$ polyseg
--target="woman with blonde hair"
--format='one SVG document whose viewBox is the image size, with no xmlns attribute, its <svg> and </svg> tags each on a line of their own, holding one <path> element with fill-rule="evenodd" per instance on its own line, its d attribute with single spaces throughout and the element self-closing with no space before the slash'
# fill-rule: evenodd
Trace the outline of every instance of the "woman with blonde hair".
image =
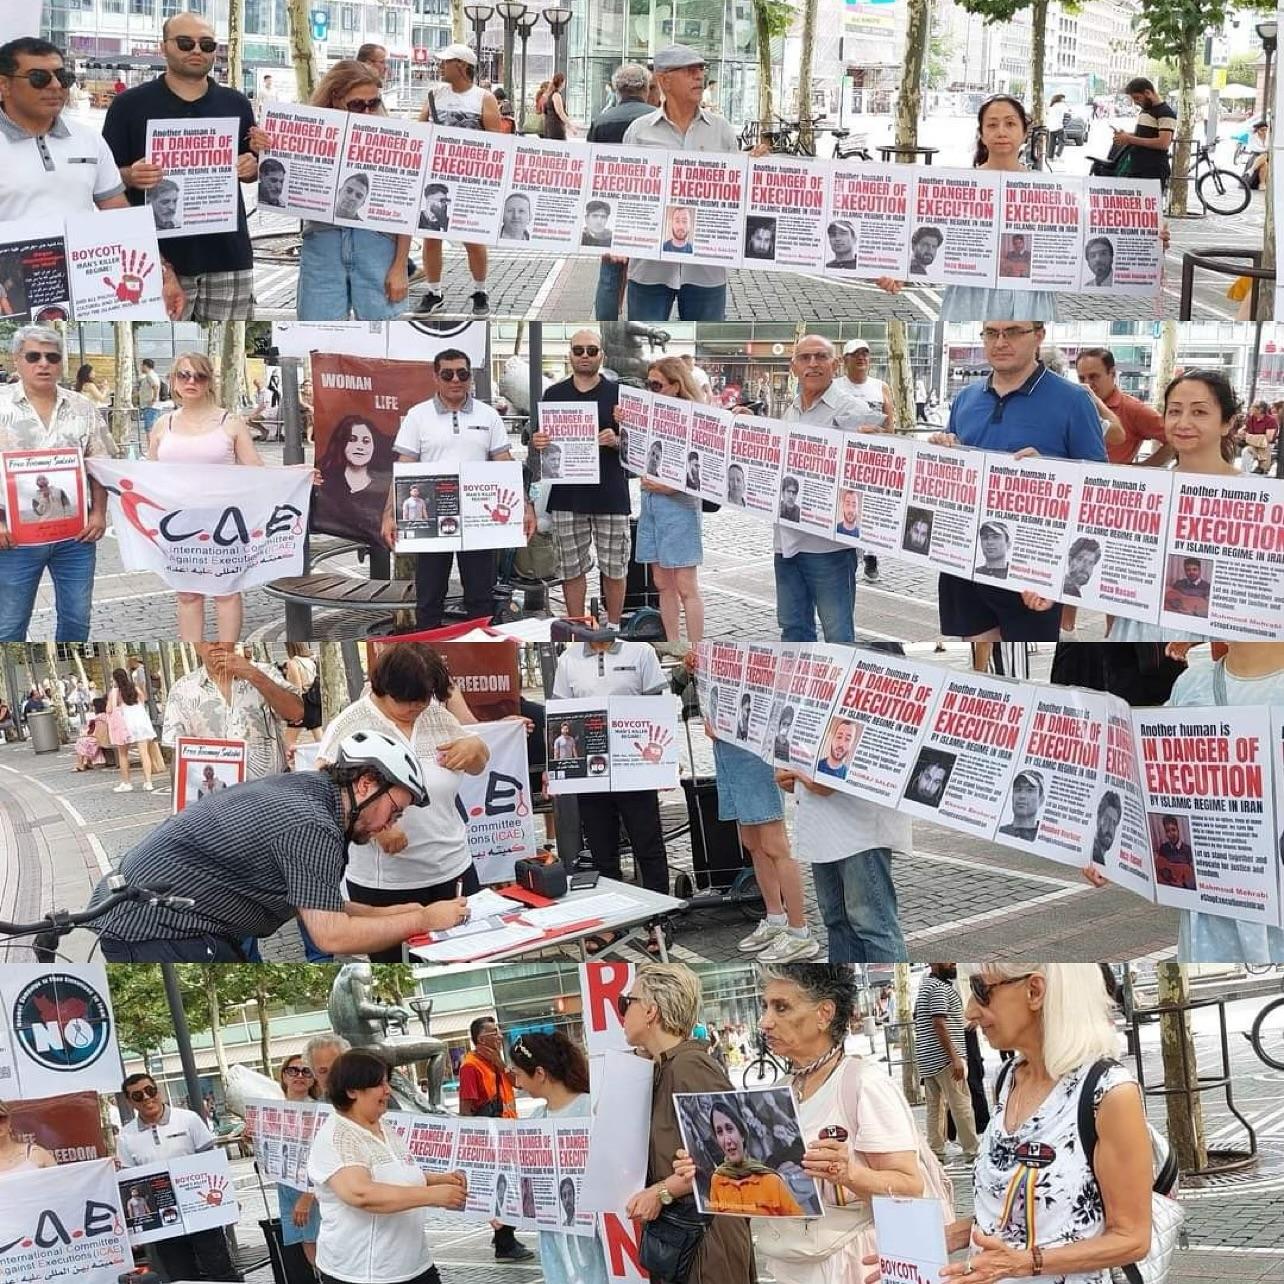
<svg viewBox="0 0 1284 1284">
<path fill-rule="evenodd" d="M 283 1244 L 299 1243 L 310 1266 L 315 1266 L 316 1244 L 320 1228 L 320 1215 L 315 1195 L 278 1182 L 277 1191 Z M 315 1075 L 301 1053 L 288 1056 L 282 1063 L 277 1076 L 287 1102 L 313 1101 L 319 1096 Z"/>
<path fill-rule="evenodd" d="M 183 352 L 174 359 L 170 373 L 171 396 L 178 408 L 157 420 L 148 437 L 148 457 L 153 461 L 186 465 L 197 468 L 213 465 L 263 466 L 246 423 L 217 404 L 213 367 L 205 355 L 198 352 Z M 204 640 L 205 595 L 191 592 L 178 592 L 178 640 L 198 643 Z M 217 641 L 234 642 L 240 638 L 244 606 L 240 592 L 214 597 Z"/>
</svg>

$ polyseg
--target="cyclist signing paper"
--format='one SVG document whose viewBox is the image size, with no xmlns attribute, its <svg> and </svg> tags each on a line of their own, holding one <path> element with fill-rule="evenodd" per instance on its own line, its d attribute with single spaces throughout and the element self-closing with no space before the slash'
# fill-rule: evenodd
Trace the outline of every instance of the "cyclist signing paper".
<svg viewBox="0 0 1284 1284">
<path fill-rule="evenodd" d="M 213 794 L 167 820 L 123 858 L 119 872 L 129 886 L 182 892 L 196 903 L 189 910 L 137 901 L 115 905 L 93 924 L 106 960 L 116 962 L 225 962 L 242 960 L 241 940 L 268 937 L 296 914 L 322 951 L 351 955 L 390 948 L 417 934 L 454 926 L 468 918 L 463 897 L 432 904 L 375 907 L 346 902 L 341 889 L 349 842 L 363 842 L 395 823 L 407 807 L 430 805 L 419 763 L 407 746 L 382 733 L 358 732 L 340 742 L 336 762 L 320 770 L 268 777 Z M 95 890 L 90 907 L 107 899 L 112 890 L 105 878 Z"/>
</svg>

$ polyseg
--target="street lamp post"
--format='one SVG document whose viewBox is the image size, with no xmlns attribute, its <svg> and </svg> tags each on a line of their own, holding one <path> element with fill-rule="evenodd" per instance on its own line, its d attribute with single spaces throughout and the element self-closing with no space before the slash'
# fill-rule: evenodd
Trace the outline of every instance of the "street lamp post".
<svg viewBox="0 0 1284 1284">
<path fill-rule="evenodd" d="M 520 80 L 521 88 L 517 124 L 519 131 L 524 127 L 526 116 L 527 67 L 527 49 L 529 37 L 540 20 L 540 12 L 528 10 L 517 22 L 517 33 L 521 42 L 521 65 Z"/>
<path fill-rule="evenodd" d="M 482 4 L 465 4 L 464 13 L 473 26 L 474 50 L 477 56 L 479 77 L 481 70 L 483 33 L 486 25 L 495 11 L 493 6 Z"/>
<path fill-rule="evenodd" d="M 566 51 L 564 37 L 572 18 L 572 10 L 565 6 L 553 6 L 543 9 L 542 14 L 552 30 L 554 42 L 554 72 L 566 73 Z"/>
<path fill-rule="evenodd" d="M 514 81 L 512 70 L 514 47 L 514 37 L 519 23 L 528 13 L 526 4 L 519 0 L 497 0 L 496 9 L 504 24 L 503 47 L 503 79 L 505 91 L 510 104 L 512 104 Z"/>
<path fill-rule="evenodd" d="M 1277 47 L 1278 27 L 1276 19 L 1269 19 L 1256 24 L 1256 33 L 1262 42 L 1265 61 L 1263 88 L 1263 107 L 1260 117 L 1271 121 L 1274 129 L 1273 108 L 1272 67 Z"/>
</svg>

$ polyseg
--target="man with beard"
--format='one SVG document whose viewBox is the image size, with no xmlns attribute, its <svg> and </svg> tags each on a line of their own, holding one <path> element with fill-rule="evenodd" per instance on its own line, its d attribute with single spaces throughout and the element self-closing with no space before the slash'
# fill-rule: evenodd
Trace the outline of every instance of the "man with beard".
<svg viewBox="0 0 1284 1284">
<path fill-rule="evenodd" d="M 429 183 L 424 190 L 424 201 L 419 218 L 419 229 L 444 233 L 449 230 L 449 191 L 444 183 Z"/>
<path fill-rule="evenodd" d="M 1098 541 L 1090 537 L 1080 537 L 1073 542 L 1068 553 L 1066 574 L 1064 578 L 1062 594 L 1063 598 L 1079 598 L 1083 588 L 1090 580 L 1102 555 L 1101 547 Z"/>
<path fill-rule="evenodd" d="M 929 975 L 923 979 L 914 1005 L 915 1043 L 919 1074 L 926 1092 L 928 1143 L 939 1159 L 945 1159 L 945 1112 L 947 1108 L 954 1119 L 965 1160 L 970 1163 L 975 1159 L 979 1148 L 974 1114 L 966 1083 L 965 1039 L 962 998 L 957 989 L 957 964 L 932 962 Z"/>
<path fill-rule="evenodd" d="M 1096 828 L 1091 858 L 1095 864 L 1104 865 L 1106 856 L 1114 846 L 1122 816 L 1122 804 L 1119 794 L 1113 790 L 1107 790 L 1103 795 L 1097 809 Z"/>
<path fill-rule="evenodd" d="M 1193 891 L 1197 889 L 1193 850 L 1189 844 L 1182 841 L 1180 823 L 1176 817 L 1166 816 L 1161 820 L 1164 839 L 1155 849 L 1155 873 L 1158 882 L 1169 887 Z"/>
<path fill-rule="evenodd" d="M 856 739 L 856 730 L 854 724 L 846 719 L 839 718 L 834 721 L 831 728 L 826 753 L 818 760 L 816 768 L 818 774 L 845 780 L 850 766 L 851 755 Z"/>
</svg>

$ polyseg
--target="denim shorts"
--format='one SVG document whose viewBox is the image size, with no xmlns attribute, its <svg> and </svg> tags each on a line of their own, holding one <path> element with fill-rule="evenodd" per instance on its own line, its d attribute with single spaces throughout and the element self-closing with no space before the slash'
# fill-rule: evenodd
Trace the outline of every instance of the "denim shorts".
<svg viewBox="0 0 1284 1284">
<path fill-rule="evenodd" d="M 396 238 L 372 230 L 311 225 L 304 233 L 300 252 L 297 308 L 299 321 L 356 320 L 385 320 L 397 317 L 406 309 L 406 303 L 391 303 L 386 297 L 385 278 L 395 256 Z"/>
<path fill-rule="evenodd" d="M 784 810 L 781 792 L 775 781 L 773 767 L 746 749 L 720 739 L 714 742 L 714 756 L 720 820 L 727 821 L 737 820 L 743 825 L 765 824 L 784 819 Z"/>
<path fill-rule="evenodd" d="M 700 500 L 696 497 L 684 495 L 666 495 L 643 491 L 637 528 L 634 556 L 638 563 L 657 564 L 663 568 L 672 569 L 701 565 L 703 558 Z"/>
</svg>

